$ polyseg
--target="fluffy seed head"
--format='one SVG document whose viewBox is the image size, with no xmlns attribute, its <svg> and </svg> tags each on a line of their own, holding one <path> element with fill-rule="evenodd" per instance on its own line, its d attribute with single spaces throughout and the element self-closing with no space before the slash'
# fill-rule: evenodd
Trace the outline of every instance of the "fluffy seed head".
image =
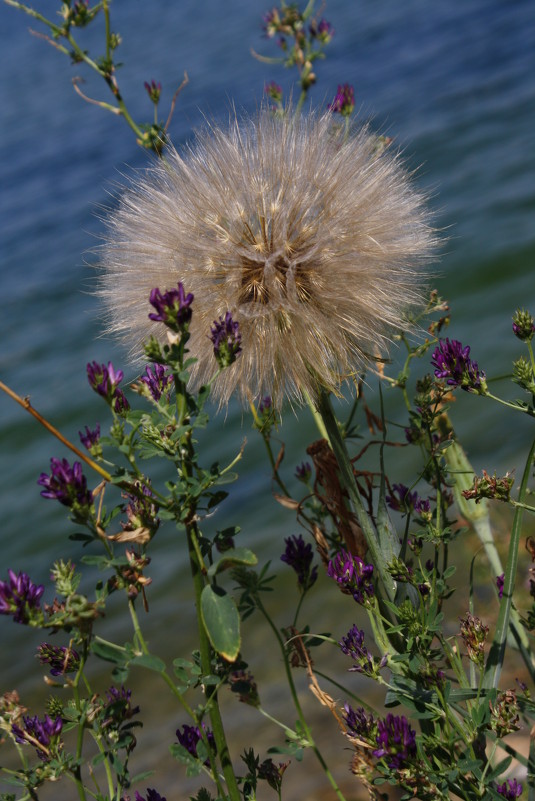
<svg viewBox="0 0 535 801">
<path fill-rule="evenodd" d="M 109 331 L 119 335 L 131 346 L 133 358 L 141 357 L 141 342 L 151 335 L 164 339 L 164 326 L 149 318 L 149 297 L 152 289 L 175 290 L 179 281 L 195 296 L 188 348 L 198 361 L 193 370 L 193 381 L 197 385 L 213 377 L 215 364 L 209 334 L 214 321 L 230 313 L 240 326 L 242 354 L 217 380 L 213 392 L 223 404 L 237 391 L 246 402 L 270 394 L 278 406 L 286 395 L 300 402 L 305 392 L 314 397 L 320 387 L 337 392 L 341 382 L 386 350 L 392 330 L 403 326 L 403 311 L 421 298 L 422 267 L 436 243 L 422 201 L 394 153 L 378 151 L 376 138 L 365 128 L 347 137 L 333 122 L 332 114 L 276 117 L 263 109 L 254 119 L 232 120 L 228 128 L 208 127 L 181 153 L 171 150 L 143 176 L 135 178 L 108 221 L 108 235 L 103 250 L 100 292 L 107 312 Z"/>
</svg>

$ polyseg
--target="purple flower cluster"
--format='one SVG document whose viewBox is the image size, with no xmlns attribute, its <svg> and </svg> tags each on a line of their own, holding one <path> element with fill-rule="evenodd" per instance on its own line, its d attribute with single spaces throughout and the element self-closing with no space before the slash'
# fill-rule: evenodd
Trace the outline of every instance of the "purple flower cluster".
<svg viewBox="0 0 535 801">
<path fill-rule="evenodd" d="M 416 733 L 410 726 L 405 716 L 395 716 L 389 712 L 385 719 L 374 719 L 373 714 L 367 713 L 364 707 L 352 708 L 349 704 L 345 704 L 344 718 L 348 735 L 357 739 L 362 740 L 371 746 L 376 746 L 372 752 L 377 759 L 385 759 L 388 767 L 394 770 L 401 770 L 407 767 L 407 764 L 414 760 L 417 754 Z"/>
<path fill-rule="evenodd" d="M 145 367 L 145 374 L 140 378 L 140 382 L 146 387 L 148 392 L 153 399 L 158 402 L 164 393 L 168 394 L 172 386 L 173 380 L 171 376 L 164 365 L 156 363 Z"/>
<path fill-rule="evenodd" d="M 430 502 L 421 498 L 416 491 L 410 492 L 409 488 L 402 484 L 394 484 L 392 487 L 392 495 L 386 496 L 386 504 L 395 511 L 407 513 L 414 511 L 418 514 L 428 514 L 430 509 Z"/>
<path fill-rule="evenodd" d="M 232 673 L 229 678 L 229 684 L 231 692 L 237 694 L 240 702 L 244 703 L 250 706 L 257 707 L 261 705 L 256 682 L 253 675 L 250 671 L 238 670 Z"/>
<path fill-rule="evenodd" d="M 124 495 L 128 502 L 124 510 L 127 516 L 127 523 L 121 523 L 123 530 L 133 531 L 140 528 L 145 528 L 154 533 L 161 522 L 157 517 L 157 507 L 154 501 L 153 493 L 149 485 L 137 480 L 134 485 L 139 492 Z"/>
<path fill-rule="evenodd" d="M 399 770 L 405 767 L 405 763 L 416 757 L 416 733 L 411 728 L 405 716 L 395 716 L 389 713 L 384 720 L 378 720 L 376 741 L 379 747 L 372 753 L 378 758 L 385 758 L 389 767 L 395 770 Z"/>
<path fill-rule="evenodd" d="M 344 707 L 344 719 L 349 736 L 369 742 L 375 740 L 375 734 L 377 730 L 377 723 L 372 714 L 368 714 L 362 706 L 355 709 L 346 703 Z"/>
<path fill-rule="evenodd" d="M 329 110 L 335 113 L 339 113 L 343 116 L 347 117 L 351 115 L 354 109 L 355 105 L 354 89 L 352 85 L 346 84 L 338 86 L 337 93 L 332 103 L 328 107 Z"/>
<path fill-rule="evenodd" d="M 355 556 L 344 550 L 336 554 L 334 558 L 330 561 L 327 570 L 328 575 L 336 581 L 343 590 L 351 594 L 356 602 L 360 604 L 365 604 L 374 594 L 374 589 L 372 581 L 373 569 L 373 565 L 367 564 L 359 557 Z"/>
<path fill-rule="evenodd" d="M 515 335 L 518 338 L 522 341 L 530 342 L 535 333 L 535 322 L 533 317 L 530 312 L 524 309 L 518 309 L 513 316 L 512 328 Z"/>
<path fill-rule="evenodd" d="M 513 801 L 517 798 L 522 794 L 523 788 L 522 784 L 515 779 L 510 779 L 500 785 L 497 785 L 496 790 L 499 794 L 503 796 L 507 801 Z"/>
<path fill-rule="evenodd" d="M 52 755 L 51 750 L 58 745 L 58 741 L 62 728 L 63 722 L 60 716 L 53 720 L 47 714 L 42 721 L 37 717 L 23 716 L 24 729 L 16 724 L 12 724 L 12 731 L 17 743 L 22 744 L 30 744 L 36 747 L 36 752 L 40 759 L 48 762 Z"/>
<path fill-rule="evenodd" d="M 21 572 L 17 575 L 10 569 L 8 569 L 9 581 L 0 581 L 0 614 L 9 615 L 13 615 L 13 621 L 24 624 L 29 622 L 32 612 L 36 610 L 40 610 L 40 603 L 44 590 L 44 585 L 35 585 L 31 580 L 27 574 Z"/>
<path fill-rule="evenodd" d="M 264 85 L 264 93 L 272 100 L 277 103 L 281 103 L 282 101 L 283 92 L 282 87 L 273 81 Z"/>
<path fill-rule="evenodd" d="M 162 294 L 158 287 L 151 290 L 149 301 L 156 311 L 148 315 L 151 320 L 158 322 L 162 322 L 173 331 L 180 334 L 189 325 L 192 315 L 192 310 L 191 305 L 194 299 L 193 293 L 186 294 L 182 283 L 180 281 L 177 289 L 170 290 Z"/>
<path fill-rule="evenodd" d="M 311 588 L 316 581 L 318 576 L 318 569 L 316 565 L 311 569 L 313 558 L 313 551 L 310 543 L 305 543 L 302 535 L 293 535 L 285 539 L 286 547 L 285 551 L 280 559 L 287 564 L 296 572 L 300 589 L 304 592 Z"/>
<path fill-rule="evenodd" d="M 129 404 L 123 392 L 118 386 L 124 377 L 123 371 L 115 369 L 110 361 L 107 366 L 94 361 L 87 364 L 87 374 L 90 385 L 95 392 L 105 398 L 114 411 L 119 414 L 125 413 L 129 408 Z"/>
<path fill-rule="evenodd" d="M 79 437 L 82 444 L 87 450 L 94 453 L 96 448 L 99 447 L 100 433 L 100 425 L 97 423 L 94 430 L 90 429 L 86 424 L 85 429 L 85 433 L 79 431 Z"/>
<path fill-rule="evenodd" d="M 80 658 L 78 653 L 72 648 L 67 648 L 63 646 L 57 646 L 46 643 L 42 643 L 37 650 L 37 655 L 41 663 L 50 665 L 50 673 L 54 676 L 64 675 L 78 670 L 80 663 Z"/>
<path fill-rule="evenodd" d="M 503 597 L 504 584 L 505 574 L 503 573 L 496 577 L 496 588 L 497 588 L 499 600 Z"/>
<path fill-rule="evenodd" d="M 156 83 L 153 79 L 150 83 L 146 82 L 144 83 L 144 87 L 150 99 L 154 104 L 158 104 L 160 97 L 162 87 L 160 82 Z"/>
<path fill-rule="evenodd" d="M 220 317 L 218 321 L 214 321 L 210 338 L 213 344 L 215 357 L 221 369 L 228 367 L 235 362 L 237 357 L 241 351 L 241 335 L 239 329 L 239 323 L 233 320 L 231 313 L 227 311 L 224 317 Z"/>
<path fill-rule="evenodd" d="M 323 44 L 328 44 L 333 38 L 335 31 L 332 25 L 326 20 L 323 18 L 318 22 L 313 21 L 309 27 L 310 34 L 312 38 L 315 38 Z"/>
<path fill-rule="evenodd" d="M 353 672 L 358 672 L 371 677 L 375 676 L 377 672 L 373 656 L 364 644 L 364 632 L 354 625 L 347 634 L 339 643 L 342 652 L 347 655 L 353 660 L 354 664 L 350 670 Z M 379 667 L 384 666 L 382 660 Z"/>
<path fill-rule="evenodd" d="M 66 459 L 60 460 L 52 456 L 50 461 L 51 469 L 51 474 L 41 473 L 37 483 L 44 488 L 40 493 L 43 498 L 54 499 L 67 506 L 77 513 L 87 516 L 93 502 L 92 492 L 88 489 L 86 479 L 82 472 L 81 462 L 73 462 L 72 468 Z"/>
<path fill-rule="evenodd" d="M 134 801 L 167 801 L 165 797 L 161 796 L 155 789 L 147 788 L 147 794 L 145 799 L 138 791 L 135 792 L 135 796 Z"/>
<path fill-rule="evenodd" d="M 446 379 L 446 383 L 453 387 L 460 387 L 466 391 L 471 391 L 484 394 L 486 390 L 485 373 L 479 371 L 478 365 L 469 358 L 470 346 L 463 347 L 459 341 L 455 340 L 450 341 L 448 338 L 440 341 L 432 356 L 432 363 L 435 368 L 435 377 L 442 379 Z"/>
<path fill-rule="evenodd" d="M 106 692 L 104 707 L 107 718 L 102 726 L 107 726 L 113 723 L 117 725 L 139 713 L 140 709 L 139 706 L 132 706 L 131 697 L 131 690 L 127 689 L 123 686 L 119 689 L 112 686 Z"/>
<path fill-rule="evenodd" d="M 261 399 L 258 408 L 258 412 L 262 415 L 269 415 L 272 411 L 273 405 L 271 396 L 268 395 Z"/>
<path fill-rule="evenodd" d="M 312 468 L 309 462 L 303 462 L 295 469 L 295 475 L 298 480 L 306 483 L 310 480 L 312 473 Z"/>
<path fill-rule="evenodd" d="M 197 758 L 197 748 L 198 744 L 202 739 L 201 731 L 198 727 L 185 724 L 180 728 L 176 730 L 176 734 L 179 744 L 187 750 L 193 757 Z M 213 733 L 202 724 L 202 726 L 211 749 L 214 751 L 216 750 L 214 737 Z M 205 760 L 205 764 L 209 764 L 209 760 Z"/>
</svg>

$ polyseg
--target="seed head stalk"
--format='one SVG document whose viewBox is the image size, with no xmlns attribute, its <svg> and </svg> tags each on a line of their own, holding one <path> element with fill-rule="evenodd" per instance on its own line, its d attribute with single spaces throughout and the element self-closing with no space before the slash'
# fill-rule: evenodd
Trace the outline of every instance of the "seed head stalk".
<svg viewBox="0 0 535 801">
<path fill-rule="evenodd" d="M 355 479 L 348 453 L 330 402 L 330 397 L 324 389 L 320 389 L 316 402 L 318 412 L 325 426 L 331 446 L 337 460 L 342 484 L 347 491 L 359 523 L 363 531 L 370 553 L 373 564 L 376 568 L 387 597 L 390 601 L 394 600 L 396 585 L 387 569 L 375 528 L 363 504 Z M 394 549 L 396 544 L 392 543 Z"/>
</svg>

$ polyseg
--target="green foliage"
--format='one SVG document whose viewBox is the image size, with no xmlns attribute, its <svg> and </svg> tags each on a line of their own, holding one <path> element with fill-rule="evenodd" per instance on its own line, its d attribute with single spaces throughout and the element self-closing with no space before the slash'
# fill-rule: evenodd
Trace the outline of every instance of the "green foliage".
<svg viewBox="0 0 535 801">
<path fill-rule="evenodd" d="M 433 291 L 423 312 L 411 322 L 428 330 L 415 346 L 405 332 L 397 335 L 407 355 L 401 370 L 391 378 L 386 366 L 380 377 L 379 409 L 371 410 L 359 385 L 346 421 L 335 419 L 329 398 L 320 397 L 313 411 L 325 440 L 321 449 L 308 448 L 314 464 L 297 476 L 305 494 L 300 499 L 283 467 L 284 448 L 274 439 L 280 416 L 267 398 L 252 413 L 252 423 L 266 448 L 277 499 L 309 535 L 309 543 L 287 548 L 283 560 L 298 576 L 295 609 L 285 592 L 283 626 L 269 609 L 280 583 L 271 562 L 260 566 L 252 549 L 233 542 L 242 532 L 237 525 L 211 531 L 211 519 L 228 496 L 241 451 L 224 467 L 217 460 L 206 467 L 198 450 L 199 431 L 212 424 L 206 411 L 212 385 L 226 360 L 214 358 L 214 379 L 194 392 L 190 391 L 189 323 L 175 320 L 166 345 L 151 337 L 145 348 L 155 372 L 166 370 L 160 387 L 143 378 L 133 388 L 139 408 L 134 408 L 108 375 L 108 384 L 92 384 L 109 408 L 110 428 L 84 461 L 103 481 L 89 501 L 76 470 L 59 465 L 43 486 L 68 508 L 76 528 L 69 540 L 91 550 L 81 557 L 82 573 L 71 562 L 59 560 L 52 565 L 53 602 L 41 603 L 43 591 L 22 573 L 0 583 L 1 612 L 18 622 L 59 636 L 66 645 L 47 647 L 43 663 L 51 689 L 44 718 L 26 711 L 14 691 L 0 698 L 0 729 L 22 761 L 19 769 L 1 767 L 2 780 L 16 791 L 0 793 L 0 801 L 36 800 L 43 784 L 69 778 L 81 799 L 120 800 L 150 774 L 129 775 L 140 711 L 124 683 L 141 668 L 147 686 L 156 681 L 189 722 L 168 749 L 189 775 L 209 779 L 216 795 L 202 787 L 192 799 L 200 801 L 254 801 L 262 781 L 281 799 L 284 770 L 311 748 L 339 800 L 344 798 L 320 751 L 304 712 L 293 673 L 302 669 L 327 718 L 330 712 L 341 749 L 352 749 L 353 767 L 375 799 L 381 797 L 379 788 L 396 787 L 403 799 L 502 799 L 505 775 L 520 765 L 535 774 L 535 745 L 526 759 L 507 738 L 513 731 L 532 728 L 535 706 L 527 681 L 535 681 L 535 662 L 527 632 L 535 630 L 535 604 L 516 589 L 525 512 L 532 514 L 534 443 L 529 450 L 518 488 L 510 475 L 476 477 L 447 415 L 452 391 L 466 389 L 465 403 L 497 402 L 511 411 L 534 417 L 535 360 L 531 343 L 535 328 L 530 312 L 518 310 L 512 328 L 526 351 L 512 363 L 512 381 L 531 397 L 511 401 L 490 393 L 489 384 L 458 343 L 439 339 L 450 319 L 447 304 Z M 58 52 L 98 73 L 112 92 L 113 102 L 96 104 L 123 117 L 142 146 L 160 155 L 167 140 L 167 127 L 158 116 L 160 85 L 147 86 L 155 120 L 138 124 L 131 118 L 119 90 L 115 53 L 121 37 L 110 28 L 109 3 L 63 2 L 58 24 L 16 0 L 5 0 L 42 24 Z M 198 617 L 198 648 L 188 657 L 174 657 L 171 667 L 150 648 L 138 616 L 140 604 L 148 611 L 150 552 L 160 527 L 171 526 L 191 569 L 191 597 Z M 333 33 L 318 17 L 311 0 L 304 10 L 286 2 L 266 16 L 266 34 L 283 36 L 282 58 L 270 60 L 296 70 L 301 91 L 296 114 L 317 78 L 314 69 Z M 278 735 L 267 754 L 288 756 L 286 763 L 262 759 L 251 746 L 242 753 L 246 774 L 235 773 L 218 700 L 224 688 L 272 722 Z M 249 646 L 241 624 L 255 613 L 267 659 L 275 649 L 287 687 L 280 692 L 298 716 L 292 728 L 265 710 L 243 654 Z M 313 664 L 309 649 L 339 647 L 350 660 L 348 687 L 333 678 L 338 694 L 355 700 L 350 678 L 357 672 L 380 688 L 386 713 L 333 701 L 319 683 L 331 678 Z M 317 590 L 312 542 L 327 574 L 321 590 L 327 603 L 340 588 L 347 604 L 347 618 L 333 620 L 333 638 L 301 620 L 309 593 Z M 131 640 L 117 645 L 98 633 L 111 595 L 122 597 L 131 624 Z M 514 509 L 504 568 L 493 538 L 489 501 L 498 501 Z M 493 587 L 483 606 L 473 588 L 478 545 L 473 549 L 467 523 L 474 531 L 492 568 L 485 580 Z M 454 588 L 457 566 L 450 563 L 450 543 L 462 539 L 472 571 L 469 588 Z M 104 52 L 93 59 L 77 42 L 78 29 L 104 21 Z M 109 665 L 113 684 L 105 694 L 95 689 L 89 664 L 94 657 Z M 405 406 L 403 422 L 385 419 L 382 393 L 399 391 Z M 500 688 L 508 648 L 514 650 L 515 670 L 524 671 L 517 687 Z M 162 486 L 153 484 L 149 475 L 156 459 L 168 469 Z M 364 644 L 365 635 L 353 621 L 359 616 L 371 628 L 375 656 Z M 416 472 L 405 473 L 404 449 L 410 447 L 420 460 Z M 451 606 L 459 597 L 468 611 L 453 630 Z M 413 380 L 413 370 L 430 357 L 436 369 Z M 359 582 L 368 567 L 371 590 L 365 595 Z M 534 566 L 528 573 L 530 599 L 535 595 Z M 284 113 L 276 85 L 271 90 L 279 114 Z M 497 620 L 492 630 L 474 611 Z M 530 537 L 525 544 L 534 564 L 535 543 Z M 61 494 L 61 481 L 67 481 L 71 495 Z M 359 463 L 365 453 L 373 468 Z M 84 590 L 94 580 L 94 593 Z"/>
</svg>

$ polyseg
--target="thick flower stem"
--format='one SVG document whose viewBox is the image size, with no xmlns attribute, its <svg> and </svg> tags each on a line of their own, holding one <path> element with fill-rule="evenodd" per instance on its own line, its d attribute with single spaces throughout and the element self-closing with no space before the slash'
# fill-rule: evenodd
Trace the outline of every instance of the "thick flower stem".
<svg viewBox="0 0 535 801">
<path fill-rule="evenodd" d="M 366 540 L 371 558 L 388 599 L 394 601 L 396 585 L 387 569 L 377 531 L 364 506 L 357 486 L 351 462 L 336 419 L 333 412 L 329 395 L 321 389 L 316 400 L 317 409 L 325 425 L 331 446 L 337 460 L 342 485 L 347 492 L 357 518 Z"/>
</svg>

